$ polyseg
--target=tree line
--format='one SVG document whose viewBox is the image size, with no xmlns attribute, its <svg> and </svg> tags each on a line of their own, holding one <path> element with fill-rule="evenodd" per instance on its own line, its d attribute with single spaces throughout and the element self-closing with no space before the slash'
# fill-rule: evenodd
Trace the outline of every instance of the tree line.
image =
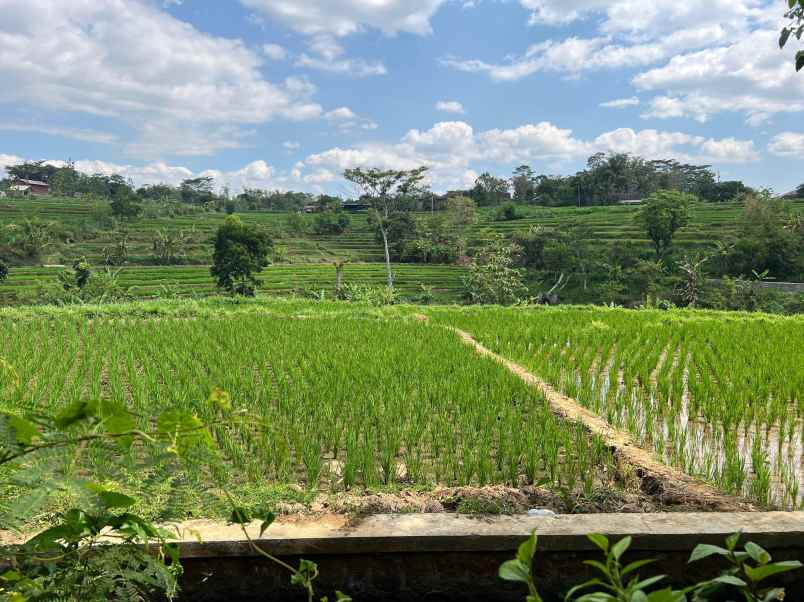
<svg viewBox="0 0 804 602">
<path fill-rule="evenodd" d="M 703 201 L 718 202 L 730 201 L 749 190 L 741 180 L 721 181 L 710 165 L 696 165 L 683 163 L 670 159 L 650 160 L 624 153 L 596 153 L 589 158 L 584 169 L 572 175 L 537 174 L 529 165 L 519 165 L 508 179 L 497 177 L 487 172 L 480 175 L 471 189 L 450 193 L 470 197 L 481 206 L 498 206 L 510 201 L 522 204 L 549 206 L 588 206 L 614 204 L 626 200 L 643 199 L 658 190 L 673 190 L 693 194 Z"/>
</svg>

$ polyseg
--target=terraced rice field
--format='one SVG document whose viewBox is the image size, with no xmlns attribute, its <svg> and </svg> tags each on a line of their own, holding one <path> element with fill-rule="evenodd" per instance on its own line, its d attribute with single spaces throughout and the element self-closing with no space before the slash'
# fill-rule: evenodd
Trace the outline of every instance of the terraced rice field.
<svg viewBox="0 0 804 602">
<path fill-rule="evenodd" d="M 470 237 L 482 239 L 484 232 L 491 231 L 507 234 L 517 231 L 527 231 L 531 226 L 562 227 L 574 222 L 587 228 L 585 235 L 589 243 L 598 247 L 605 247 L 617 241 L 630 241 L 648 247 L 649 243 L 642 228 L 636 221 L 637 206 L 607 206 L 586 208 L 564 207 L 559 208 L 523 207 L 523 219 L 505 222 L 493 221 L 493 209 L 482 210 L 480 220 L 473 228 Z M 375 240 L 365 214 L 353 214 L 351 229 L 342 235 L 291 234 L 286 227 L 287 214 L 272 212 L 247 212 L 240 214 L 244 221 L 268 228 L 274 236 L 277 245 L 285 248 L 287 255 L 295 262 L 316 262 L 348 257 L 357 262 L 378 262 L 382 260 L 382 250 Z M 219 213 L 202 213 L 196 215 L 139 220 L 128 228 L 130 262 L 137 264 L 153 263 L 152 244 L 158 230 L 189 233 L 191 241 L 186 250 L 187 262 L 194 264 L 208 264 L 211 256 L 211 238 L 216 228 L 222 224 L 225 216 Z M 32 199 L 0 199 L 0 224 L 13 223 L 32 216 L 62 223 L 68 230 L 90 219 L 103 205 L 84 200 L 45 197 Z M 693 207 L 690 224 L 677 233 L 674 242 L 681 248 L 691 249 L 711 246 L 713 238 L 733 233 L 742 209 L 738 203 L 699 203 Z M 58 263 L 68 258 L 84 256 L 97 265 L 103 260 L 103 251 L 118 241 L 120 235 L 116 232 L 100 232 L 95 239 L 79 241 L 47 259 L 47 263 Z M 790 202 L 794 209 L 804 212 L 804 200 Z"/>
<path fill-rule="evenodd" d="M 593 309 L 510 310 L 506 309 L 433 310 L 439 321 L 471 332 L 480 342 L 501 355 L 522 365 L 619 428 L 631 432 L 640 443 L 666 462 L 717 485 L 723 491 L 750 497 L 762 503 L 788 508 L 804 508 L 804 394 L 804 319 L 719 313 L 639 311 Z"/>
<path fill-rule="evenodd" d="M 209 266 L 130 266 L 121 268 L 118 282 L 128 295 L 135 298 L 143 298 L 208 295 L 215 292 L 214 281 L 210 275 Z M 320 293 L 333 294 L 335 287 L 335 267 L 325 264 L 282 264 L 269 267 L 261 276 L 263 283 L 259 289 L 262 293 L 283 295 Z M 422 293 L 422 285 L 431 288 L 434 300 L 445 302 L 456 301 L 460 294 L 463 268 L 452 266 L 399 264 L 393 266 L 397 289 L 403 297 L 415 297 Z M 0 286 L 0 302 L 17 303 L 34 293 L 38 287 L 47 282 L 54 282 L 61 268 L 22 267 L 13 269 L 7 282 Z M 345 266 L 343 276 L 345 284 L 381 286 L 386 282 L 385 266 L 381 264 L 349 264 Z"/>
</svg>

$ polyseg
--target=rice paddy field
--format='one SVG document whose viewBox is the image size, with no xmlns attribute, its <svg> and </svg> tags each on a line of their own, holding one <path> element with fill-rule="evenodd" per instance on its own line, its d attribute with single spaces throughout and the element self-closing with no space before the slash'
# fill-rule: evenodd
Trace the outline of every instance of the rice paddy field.
<svg viewBox="0 0 804 602">
<path fill-rule="evenodd" d="M 650 449 L 665 462 L 717 485 L 724 492 L 748 496 L 764 504 L 794 509 L 803 508 L 804 462 L 804 319 L 707 312 L 631 311 L 579 308 L 549 310 L 497 309 L 436 311 L 439 321 L 468 331 L 496 353 L 521 364 L 614 425 L 633 434 L 644 448 Z"/>
<path fill-rule="evenodd" d="M 636 218 L 638 207 L 630 206 L 564 207 L 554 208 L 528 206 L 520 208 L 521 219 L 504 222 L 494 221 L 494 208 L 481 210 L 479 220 L 470 233 L 470 237 L 480 240 L 490 231 L 507 234 L 517 231 L 527 231 L 531 226 L 560 227 L 573 223 L 586 227 L 585 235 L 590 245 L 603 249 L 617 241 L 631 241 L 648 247 L 649 242 Z M 356 262 L 381 262 L 383 254 L 368 223 L 366 214 L 352 214 L 350 230 L 339 235 L 292 234 L 286 227 L 288 213 L 254 211 L 239 214 L 245 222 L 259 225 L 271 230 L 277 243 L 295 263 L 328 261 L 337 258 L 349 257 Z M 129 261 L 135 265 L 153 263 L 152 244 L 158 231 L 185 232 L 190 240 L 186 250 L 186 262 L 192 264 L 206 264 L 210 262 L 212 235 L 226 217 L 220 213 L 201 213 L 193 215 L 140 219 L 128 228 Z M 82 199 L 39 197 L 27 199 L 0 199 L 0 225 L 17 222 L 32 217 L 60 222 L 68 230 L 79 226 L 104 210 L 105 204 Z M 712 239 L 735 232 L 742 209 L 740 203 L 697 203 L 693 208 L 690 223 L 676 234 L 674 242 L 681 249 L 705 248 L 712 245 Z M 103 251 L 119 241 L 120 233 L 99 231 L 93 238 L 79 240 L 49 257 L 46 263 L 61 263 L 67 258 L 86 256 L 92 264 L 100 264 L 104 258 Z M 804 212 L 804 200 L 789 201 L 794 210 Z"/>
<path fill-rule="evenodd" d="M 153 298 L 201 296 L 215 294 L 215 285 L 208 266 L 126 266 L 119 269 L 118 283 L 127 295 L 133 298 Z M 263 293 L 272 295 L 317 294 L 331 295 L 335 289 L 336 270 L 332 264 L 279 264 L 268 267 L 260 276 L 262 282 L 258 290 Z M 461 279 L 465 272 L 464 268 L 456 266 L 399 264 L 392 266 L 399 295 L 410 298 L 422 294 L 423 286 L 429 288 L 435 301 L 453 302 L 458 300 L 461 289 Z M 36 293 L 38 287 L 54 282 L 62 267 L 20 267 L 12 269 L 9 278 L 0 288 L 0 304 L 18 304 Z M 383 286 L 386 282 L 385 265 L 378 263 L 355 263 L 345 265 L 343 272 L 343 284 L 363 286 Z"/>
<path fill-rule="evenodd" d="M 217 386 L 231 393 L 234 407 L 271 425 L 270 431 L 234 430 L 216 424 L 213 429 L 228 460 L 226 491 L 247 505 L 289 495 L 298 499 L 319 491 L 339 495 L 381 490 L 429 491 L 439 487 L 536 486 L 565 498 L 589 499 L 626 488 L 614 453 L 601 438 L 555 414 L 542 391 L 524 382 L 504 366 L 464 345 L 451 328 L 460 327 L 500 354 L 523 365 L 621 429 L 629 431 L 661 460 L 709 482 L 723 492 L 744 495 L 762 507 L 802 508 L 804 319 L 707 312 L 654 312 L 586 308 L 520 309 L 399 306 L 379 309 L 344 303 L 282 299 L 236 303 L 216 299 L 200 301 L 164 301 L 93 307 L 0 309 L 0 355 L 18 374 L 20 383 L 0 382 L 0 402 L 5 410 L 20 412 L 53 411 L 76 400 L 105 399 L 121 402 L 142 422 L 165 408 L 188 408 L 206 420 L 214 417 L 208 394 Z M 161 519 L 214 516 L 224 505 L 205 481 L 205 474 L 154 466 L 147 475 L 133 473 L 123 487 L 146 493 L 148 514 Z M 102 475 L 107 458 L 95 454 L 81 470 Z"/>
</svg>

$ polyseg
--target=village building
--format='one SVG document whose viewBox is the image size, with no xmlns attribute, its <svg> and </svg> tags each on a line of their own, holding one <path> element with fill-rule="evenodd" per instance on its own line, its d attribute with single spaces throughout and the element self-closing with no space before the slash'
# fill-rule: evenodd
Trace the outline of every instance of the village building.
<svg viewBox="0 0 804 602">
<path fill-rule="evenodd" d="M 50 194 L 49 184 L 41 181 L 17 178 L 12 181 L 9 189 L 12 193 L 25 195 L 29 194 L 34 195 L 46 195 Z"/>
</svg>

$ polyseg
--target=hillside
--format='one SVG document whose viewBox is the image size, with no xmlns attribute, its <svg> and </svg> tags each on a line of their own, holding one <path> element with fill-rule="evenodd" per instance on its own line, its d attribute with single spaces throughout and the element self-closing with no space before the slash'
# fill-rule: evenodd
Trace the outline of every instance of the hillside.
<svg viewBox="0 0 804 602">
<path fill-rule="evenodd" d="M 46 248 L 37 265 L 16 266 L 0 291 L 0 299 L 8 303 L 24 298 L 42 283 L 53 279 L 59 267 L 40 267 L 67 265 L 77 258 L 86 257 L 93 266 L 103 265 L 105 253 L 125 238 L 129 258 L 120 273 L 120 284 L 136 297 L 210 293 L 214 287 L 207 268 L 211 257 L 211 236 L 225 218 L 224 213 L 200 211 L 189 215 L 146 217 L 122 224 L 110 219 L 107 202 L 49 196 L 18 199 L 0 198 L 0 225 L 19 224 L 28 219 L 56 222 L 65 241 Z M 281 256 L 266 276 L 264 290 L 274 293 L 309 292 L 334 289 L 334 260 L 347 258 L 352 262 L 345 270 L 346 281 L 355 284 L 379 285 L 383 283 L 382 252 L 365 214 L 352 214 L 350 228 L 341 235 L 318 235 L 308 231 L 296 232 L 289 212 L 254 212 L 239 213 L 245 222 L 260 225 L 269 231 Z M 579 225 L 581 237 L 602 254 L 615 243 L 631 242 L 648 250 L 649 242 L 641 225 L 636 222 L 637 206 L 566 207 L 554 208 L 524 206 L 517 209 L 522 217 L 509 221 L 495 221 L 493 208 L 480 209 L 478 222 L 467 230 L 468 243 L 475 246 L 493 232 L 508 236 L 537 226 L 560 229 L 571 224 Z M 716 239 L 735 233 L 742 208 L 739 203 L 699 203 L 693 206 L 690 223 L 676 234 L 674 242 L 679 251 L 711 247 Z M 421 292 L 421 285 L 432 287 L 436 300 L 456 300 L 463 268 L 446 265 L 407 264 L 396 267 L 400 293 L 411 295 Z M 176 265 L 159 266 L 153 250 L 153 242 L 160 234 L 187 239 Z M 804 212 L 804 199 L 790 202 L 797 211 Z"/>
</svg>

